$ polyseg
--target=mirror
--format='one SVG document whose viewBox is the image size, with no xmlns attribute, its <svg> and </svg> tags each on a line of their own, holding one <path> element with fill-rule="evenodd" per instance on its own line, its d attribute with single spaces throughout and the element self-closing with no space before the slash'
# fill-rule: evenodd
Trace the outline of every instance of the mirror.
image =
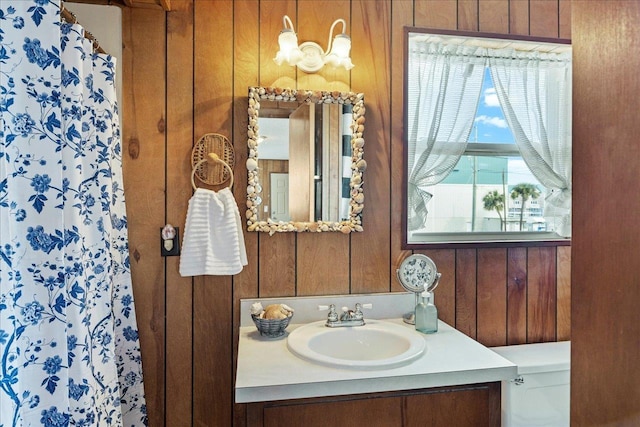
<svg viewBox="0 0 640 427">
<path fill-rule="evenodd" d="M 316 232 L 339 231 L 346 234 L 363 230 L 361 216 L 364 204 L 363 176 L 366 166 L 363 135 L 365 118 L 364 94 L 349 92 L 331 92 L 260 87 L 250 87 L 248 98 L 248 146 L 247 231 L 278 232 Z"/>
<path fill-rule="evenodd" d="M 572 80 L 571 47 L 569 40 L 412 28 L 406 27 L 405 32 L 404 108 L 403 249 L 414 249 L 455 244 L 472 246 L 510 242 L 553 242 L 558 245 L 571 243 L 571 84 Z"/>
</svg>

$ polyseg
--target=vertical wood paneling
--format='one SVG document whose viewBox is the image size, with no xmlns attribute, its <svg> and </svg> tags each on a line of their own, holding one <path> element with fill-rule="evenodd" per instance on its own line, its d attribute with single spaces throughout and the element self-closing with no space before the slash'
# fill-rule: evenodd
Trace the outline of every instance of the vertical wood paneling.
<svg viewBox="0 0 640 427">
<path fill-rule="evenodd" d="M 352 43 L 358 48 L 352 49 L 352 59 L 357 66 L 351 71 L 354 91 L 363 92 L 365 96 L 366 120 L 364 135 L 367 166 L 364 179 L 365 205 L 363 216 L 364 232 L 351 234 L 351 292 L 356 293 L 389 291 L 390 281 L 389 271 L 390 257 L 390 170 L 390 108 L 391 102 L 390 87 L 391 71 L 389 62 L 390 48 L 391 21 L 390 16 L 391 9 L 389 0 L 383 1 L 352 0 Z"/>
<path fill-rule="evenodd" d="M 479 21 L 479 0 L 458 0 L 458 16 L 457 29 L 463 31 L 478 31 Z"/>
<path fill-rule="evenodd" d="M 327 50 L 331 25 L 337 19 L 344 19 L 347 25 L 346 30 L 347 35 L 351 33 L 350 28 L 352 24 L 350 17 L 350 7 L 349 2 L 337 2 L 333 0 L 298 0 L 297 15 L 298 42 L 313 41 L 319 44 L 323 50 Z M 348 91 L 350 87 L 350 72 L 341 67 L 337 68 L 326 66 L 317 72 L 309 74 L 298 70 L 297 85 L 298 89 L 315 89 Z M 342 25 L 338 24 L 334 29 L 333 36 L 343 31 Z"/>
<path fill-rule="evenodd" d="M 294 23 L 295 31 L 299 28 L 296 24 L 297 20 L 296 5 L 296 0 L 272 0 L 268 1 L 260 1 L 260 14 L 258 23 L 245 23 L 248 25 L 258 25 L 260 32 L 259 58 L 260 76 L 260 86 L 268 86 L 297 88 L 296 81 L 297 72 L 295 67 L 284 66 L 278 66 L 273 60 L 279 49 L 278 40 L 278 36 L 283 27 L 283 16 L 288 15 Z"/>
<path fill-rule="evenodd" d="M 124 67 L 123 86 L 123 150 L 123 170 L 129 232 L 129 244 L 132 272 L 132 280 L 141 345 L 147 403 L 150 423 L 161 425 L 164 421 L 165 401 L 164 397 L 165 369 L 165 262 L 159 255 L 159 230 L 165 221 L 165 172 L 163 168 L 165 153 L 165 19 L 164 12 L 157 10 L 126 9 L 123 14 Z M 152 173 L 140 173 L 140 171 L 152 171 Z"/>
<path fill-rule="evenodd" d="M 430 0 L 426 1 L 416 1 L 414 4 L 414 13 L 415 25 L 421 27 L 445 29 L 453 30 L 457 29 L 457 0 Z"/>
<path fill-rule="evenodd" d="M 452 249 L 440 249 L 436 250 L 420 251 L 420 252 L 431 258 L 434 262 L 438 270 L 442 275 L 438 286 L 434 292 L 434 301 L 438 311 L 438 315 L 439 319 L 452 326 L 456 326 L 456 251 Z"/>
<path fill-rule="evenodd" d="M 233 311 L 232 285 L 230 276 L 199 276 L 194 279 L 194 316 L 193 369 L 194 387 L 193 426 L 225 426 L 232 423 L 232 349 L 233 341 L 231 328 Z M 233 34 L 233 1 L 220 1 L 213 2 L 195 2 L 195 58 L 194 127 L 197 138 L 207 132 L 216 132 L 230 137 L 232 131 L 233 75 L 233 37 L 222 38 L 219 34 Z M 220 318 L 227 318 L 227 322 L 221 322 Z M 220 392 L 211 393 L 212 389 Z"/>
<path fill-rule="evenodd" d="M 558 247 L 557 251 L 557 339 L 559 341 L 570 340 L 571 336 L 571 247 Z"/>
<path fill-rule="evenodd" d="M 527 270 L 528 274 L 527 297 L 527 333 L 528 343 L 555 341 L 556 337 L 556 318 L 555 314 L 556 306 L 556 251 L 555 247 L 528 248 Z"/>
<path fill-rule="evenodd" d="M 259 267 L 259 293 L 261 297 L 284 296 L 294 296 L 296 292 L 296 235 L 291 233 L 279 233 L 271 236 L 265 234 L 258 235 L 259 243 L 258 257 Z"/>
<path fill-rule="evenodd" d="M 529 18 L 529 0 L 509 0 L 509 21 L 510 27 L 509 34 L 529 35 L 530 31 Z"/>
<path fill-rule="evenodd" d="M 508 248 L 507 271 L 507 345 L 523 344 L 527 342 L 527 248 Z"/>
<path fill-rule="evenodd" d="M 637 224 L 637 213 L 640 209 L 640 198 L 636 194 L 640 153 L 638 138 L 640 127 L 636 112 L 640 109 L 640 82 L 638 75 L 640 56 L 630 53 L 640 38 L 640 28 L 637 23 L 640 15 L 640 3 L 633 1 L 572 1 L 573 87 L 574 184 L 572 270 L 572 307 L 571 420 L 575 426 L 640 425 L 640 371 L 636 366 L 640 356 L 640 318 L 639 255 L 640 228 Z M 612 216 L 610 206 L 625 206 Z M 597 149 L 600 143 L 606 144 L 607 150 Z M 596 199 L 607 203 L 594 203 Z"/>
<path fill-rule="evenodd" d="M 296 266 L 297 272 L 297 295 L 312 295 L 349 294 L 349 262 L 348 237 L 338 233 L 323 233 L 319 235 L 307 233 L 298 236 L 298 245 Z"/>
<path fill-rule="evenodd" d="M 279 48 L 278 43 L 278 36 L 283 26 L 282 20 L 284 15 L 289 15 L 297 29 L 296 0 L 259 1 L 259 59 L 258 63 L 259 69 L 259 86 L 273 86 L 297 88 L 296 77 L 297 73 L 295 67 L 284 66 L 277 66 L 273 60 Z M 296 243 L 297 235 L 290 233 L 278 233 L 272 236 L 256 233 L 259 245 L 258 252 L 259 273 L 258 278 L 258 284 L 260 295 L 265 297 L 283 295 L 291 296 L 295 295 L 296 279 L 295 275 Z M 246 25 L 254 25 L 257 23 L 246 23 Z"/>
<path fill-rule="evenodd" d="M 167 222 L 180 226 L 182 237 L 184 236 L 184 218 L 192 192 L 190 184 L 191 165 L 189 156 L 193 142 L 193 123 L 191 119 L 193 106 L 193 0 L 174 0 L 171 14 L 167 14 L 167 57 L 173 60 L 167 62 L 167 80 L 173 83 L 167 86 L 167 146 L 171 147 L 167 154 L 167 178 L 166 197 Z M 182 278 L 178 273 L 179 257 L 168 257 L 166 263 L 166 388 L 171 391 L 172 396 L 182 396 L 166 407 L 165 424 L 172 426 L 192 426 L 192 342 L 193 338 L 192 321 L 192 305 L 193 293 L 192 278 Z"/>
<path fill-rule="evenodd" d="M 571 0 L 559 0 L 559 37 L 566 39 L 571 39 Z"/>
<path fill-rule="evenodd" d="M 456 318 L 455 327 L 459 330 L 472 338 L 476 339 L 477 331 L 477 266 L 476 249 L 461 249 L 456 251 Z"/>
<path fill-rule="evenodd" d="M 529 0 L 530 16 L 530 35 L 534 36 L 549 37 L 559 37 L 559 31 L 558 0 Z"/>
<path fill-rule="evenodd" d="M 484 0 L 479 2 L 479 31 L 505 34 L 509 34 L 509 0 Z"/>
<path fill-rule="evenodd" d="M 391 102 L 390 139 L 391 147 L 403 147 L 404 136 L 403 132 L 404 98 L 403 87 L 404 65 L 403 57 L 404 26 L 413 26 L 413 0 L 396 0 L 391 2 L 391 49 L 390 53 L 391 71 Z M 402 212 L 402 195 L 400 191 L 391 191 L 390 199 L 391 216 L 390 233 L 391 245 L 390 262 L 391 291 L 402 291 L 403 289 L 396 279 L 396 271 L 402 259 L 409 255 L 410 251 L 402 250 L 401 215 L 393 213 Z M 403 188 L 403 150 L 390 150 L 391 184 L 391 189 L 398 189 Z"/>
<path fill-rule="evenodd" d="M 233 79 L 234 83 L 233 104 L 233 125 L 232 140 L 236 159 L 234 171 L 234 195 L 237 201 L 243 225 L 246 217 L 246 187 L 247 183 L 246 162 L 248 156 L 247 141 L 247 134 L 248 118 L 246 113 L 247 109 L 247 91 L 249 86 L 258 86 L 259 63 L 255 60 L 259 57 L 259 27 L 251 24 L 259 21 L 259 0 L 237 0 L 232 3 L 234 7 L 234 52 Z M 258 294 L 258 234 L 248 232 L 243 226 L 243 234 L 247 252 L 248 264 L 239 275 L 234 277 L 234 299 L 254 296 Z"/>
<path fill-rule="evenodd" d="M 499 346 L 507 344 L 506 322 L 507 318 L 507 291 L 506 268 L 507 250 L 502 248 L 478 250 L 477 287 L 477 340 L 487 346 Z"/>
<path fill-rule="evenodd" d="M 349 249 L 350 241 L 349 237 L 340 233 L 324 233 L 318 234 L 302 233 L 297 236 L 296 259 L 296 286 L 298 295 L 344 294 L 349 292 Z M 326 50 L 330 28 L 335 19 L 342 18 L 349 22 L 349 4 L 345 2 L 306 0 L 298 0 L 298 41 L 315 41 Z M 298 70 L 297 82 L 298 88 L 329 90 L 339 87 L 348 87 L 349 73 L 345 70 L 337 70 L 326 67 L 319 72 L 309 74 Z M 331 267 L 319 261 L 331 259 Z M 337 31 L 342 31 L 342 26 L 338 24 L 334 30 L 334 36 Z M 339 82 L 329 83 L 326 78 L 334 78 Z M 332 276 L 327 276 L 330 271 Z"/>
<path fill-rule="evenodd" d="M 125 9 L 123 131 L 125 168 L 133 280 L 143 354 L 148 409 L 151 425 L 242 426 L 246 421 L 245 406 L 232 404 L 240 298 L 312 294 L 382 292 L 401 289 L 395 278 L 396 267 L 409 252 L 401 249 L 400 234 L 403 128 L 403 76 L 402 27 L 407 25 L 570 38 L 571 9 L 569 0 L 388 0 L 384 1 L 354 0 L 240 0 L 208 1 L 176 0 L 172 12 Z M 189 154 L 193 140 L 210 131 L 228 135 L 236 151 L 234 194 L 245 222 L 247 87 L 252 85 L 364 92 L 367 111 L 365 158 L 370 166 L 365 173 L 364 233 L 343 234 L 245 233 L 249 265 L 234 278 L 212 276 L 189 279 L 177 275 L 178 258 L 163 259 L 158 256 L 158 230 L 167 220 L 182 226 L 191 192 Z M 571 248 L 515 248 L 503 249 L 444 249 L 421 251 L 434 260 L 443 276 L 435 295 L 440 319 L 489 345 L 570 338 Z M 330 24 L 337 18 L 345 18 L 352 41 L 353 71 L 325 69 L 313 75 L 273 63 L 284 13 L 291 17 L 301 40 L 314 40 L 325 48 Z M 153 179 L 139 171 L 155 170 Z M 166 163 L 166 184 L 160 166 Z"/>
<path fill-rule="evenodd" d="M 245 219 L 247 177 L 245 164 L 248 156 L 247 143 L 247 134 L 248 118 L 246 112 L 247 87 L 258 85 L 259 64 L 256 60 L 259 56 L 259 27 L 250 23 L 259 22 L 259 0 L 235 0 L 233 4 L 234 30 L 233 36 L 234 50 L 233 77 L 234 87 L 233 100 L 233 125 L 232 140 L 234 147 L 236 162 L 234 170 L 234 194 L 238 203 L 241 219 Z M 238 330 L 240 322 L 240 299 L 258 296 L 258 233 L 248 233 L 245 228 L 243 232 L 247 253 L 248 265 L 243 268 L 242 272 L 233 278 L 233 331 Z M 233 408 L 233 426 L 243 427 L 246 420 L 246 405 L 235 404 Z M 234 351 L 232 361 L 233 369 L 232 374 L 234 378 L 237 362 L 238 336 L 234 331 L 233 337 L 234 342 L 233 347 Z"/>
</svg>

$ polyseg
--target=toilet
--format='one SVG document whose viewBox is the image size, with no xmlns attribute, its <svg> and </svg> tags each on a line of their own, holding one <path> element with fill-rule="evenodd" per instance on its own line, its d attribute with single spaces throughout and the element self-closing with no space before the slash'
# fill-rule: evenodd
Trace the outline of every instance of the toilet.
<svg viewBox="0 0 640 427">
<path fill-rule="evenodd" d="M 523 427 L 534 426 L 557 427 L 568 427 L 570 423 L 570 341 L 545 343 L 517 345 L 491 348 L 498 354 L 517 365 L 518 376 L 514 379 L 502 381 L 502 427 Z"/>
</svg>

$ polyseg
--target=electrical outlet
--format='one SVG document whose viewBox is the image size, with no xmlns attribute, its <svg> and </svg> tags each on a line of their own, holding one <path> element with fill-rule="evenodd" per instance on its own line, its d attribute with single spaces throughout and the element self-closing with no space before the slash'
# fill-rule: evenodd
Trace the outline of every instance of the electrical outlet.
<svg viewBox="0 0 640 427">
<path fill-rule="evenodd" d="M 170 256 L 179 256 L 180 254 L 179 231 L 179 227 L 174 227 L 175 235 L 171 238 L 165 238 L 167 235 L 163 236 L 163 232 L 164 228 L 160 228 L 160 242 L 161 256 L 165 257 Z"/>
</svg>

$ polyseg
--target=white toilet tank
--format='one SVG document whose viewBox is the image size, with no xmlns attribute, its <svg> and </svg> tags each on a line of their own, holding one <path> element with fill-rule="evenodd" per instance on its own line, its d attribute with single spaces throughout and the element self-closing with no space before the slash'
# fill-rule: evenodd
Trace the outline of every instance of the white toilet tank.
<svg viewBox="0 0 640 427">
<path fill-rule="evenodd" d="M 502 382 L 502 427 L 523 427 L 534 426 L 557 427 L 569 427 L 570 421 L 570 341 L 519 345 L 492 348 L 491 349 L 518 366 L 518 377 L 513 380 Z"/>
</svg>

